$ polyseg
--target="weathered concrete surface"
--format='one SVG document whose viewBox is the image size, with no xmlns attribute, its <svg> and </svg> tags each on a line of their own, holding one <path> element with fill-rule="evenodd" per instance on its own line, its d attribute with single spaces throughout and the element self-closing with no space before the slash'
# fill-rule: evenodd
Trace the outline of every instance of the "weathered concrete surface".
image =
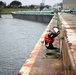
<svg viewBox="0 0 76 75">
<path fill-rule="evenodd" d="M 63 13 L 60 17 L 61 23 L 62 21 L 62 26 L 64 30 L 65 35 L 64 36 L 65 39 L 66 37 L 65 41 L 66 39 L 65 43 L 63 42 L 65 46 L 66 44 L 66 49 L 64 45 L 63 50 L 65 49 L 65 53 L 64 56 L 66 59 L 63 63 L 63 58 L 57 59 L 52 59 L 44 58 L 46 51 L 46 49 L 43 42 L 42 44 L 41 42 L 44 37 L 44 36 L 48 29 L 52 28 L 52 27 L 57 25 L 57 21 L 53 19 L 51 21 L 48 25 L 41 37 L 31 53 L 29 57 L 24 64 L 19 72 L 19 75 L 76 75 L 76 17 L 75 15 Z M 54 42 L 54 46 L 60 47 L 59 46 L 59 38 L 58 36 L 55 40 L 57 41 Z M 67 67 L 67 69 L 63 68 L 65 67 L 63 66 Z M 66 62 L 66 66 L 65 66 L 65 62 Z M 69 67 L 70 65 L 71 69 Z"/>
<path fill-rule="evenodd" d="M 72 68 L 70 69 L 73 69 L 73 74 L 69 74 L 72 75 L 76 75 L 76 15 L 69 14 L 65 13 L 67 14 L 63 13 L 60 18 L 62 23 L 62 27 L 63 26 L 66 33 L 65 36 L 67 38 L 66 42 L 67 42 L 68 47 L 67 51 L 70 59 L 70 61 Z"/>
<path fill-rule="evenodd" d="M 44 47 L 44 43 L 41 43 L 44 37 L 44 36 L 48 29 L 51 29 L 52 27 L 57 25 L 57 21 L 56 20 L 52 19 L 50 23 L 48 25 L 41 37 L 35 46 L 29 57 L 24 64 L 19 72 L 19 74 L 17 75 L 64 75 L 64 71 L 63 60 L 62 58 L 53 59 L 45 58 L 46 50 L 45 45 Z M 56 37 L 55 40 L 57 41 L 54 42 L 54 46 L 59 47 L 59 37 Z"/>
</svg>

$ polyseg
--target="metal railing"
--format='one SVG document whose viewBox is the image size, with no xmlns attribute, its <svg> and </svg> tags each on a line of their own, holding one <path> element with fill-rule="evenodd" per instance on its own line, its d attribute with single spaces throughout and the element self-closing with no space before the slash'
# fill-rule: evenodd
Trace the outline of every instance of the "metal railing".
<svg viewBox="0 0 76 75">
<path fill-rule="evenodd" d="M 60 31 L 60 37 L 59 35 L 60 41 L 60 53 L 62 54 L 64 67 L 65 75 L 76 75 L 75 70 L 76 72 L 75 67 L 75 66 L 72 54 L 70 49 L 68 43 L 65 30 L 64 29 L 62 26 L 62 24 L 59 17 L 58 12 L 59 11 L 55 10 L 55 15 L 54 19 L 57 20 L 57 27 Z"/>
<path fill-rule="evenodd" d="M 65 34 L 66 34 L 64 30 L 64 37 L 64 38 L 62 42 L 63 42 L 62 45 L 62 49 L 63 61 L 64 65 L 65 75 L 75 75 L 74 72 L 74 67 L 73 66 L 74 62 L 71 60 L 73 59 L 70 48 L 69 48 L 66 35 Z"/>
</svg>

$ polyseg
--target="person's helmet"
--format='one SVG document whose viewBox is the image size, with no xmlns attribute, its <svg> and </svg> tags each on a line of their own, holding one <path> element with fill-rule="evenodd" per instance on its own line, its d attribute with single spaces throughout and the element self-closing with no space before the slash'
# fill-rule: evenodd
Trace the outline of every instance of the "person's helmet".
<svg viewBox="0 0 76 75">
<path fill-rule="evenodd" d="M 59 31 L 58 28 L 53 28 L 53 30 L 57 33 Z"/>
</svg>

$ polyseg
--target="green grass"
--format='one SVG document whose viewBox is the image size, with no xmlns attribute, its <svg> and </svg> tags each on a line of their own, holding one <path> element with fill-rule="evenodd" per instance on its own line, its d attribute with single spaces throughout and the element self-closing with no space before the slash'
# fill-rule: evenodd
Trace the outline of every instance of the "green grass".
<svg viewBox="0 0 76 75">
<path fill-rule="evenodd" d="M 1 12 L 1 14 L 10 14 L 11 12 L 20 11 L 27 11 L 32 9 L 19 8 L 3 8 Z"/>
</svg>

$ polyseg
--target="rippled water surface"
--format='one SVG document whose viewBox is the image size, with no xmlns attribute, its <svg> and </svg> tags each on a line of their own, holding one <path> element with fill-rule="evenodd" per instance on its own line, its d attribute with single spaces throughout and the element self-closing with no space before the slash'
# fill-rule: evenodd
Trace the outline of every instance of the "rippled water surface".
<svg viewBox="0 0 76 75">
<path fill-rule="evenodd" d="M 47 24 L 40 23 L 29 21 L 17 19 L 12 18 L 12 16 L 10 15 L 2 15 L 2 18 L 0 18 L 0 75 L 17 75 L 17 74 L 21 68 L 25 61 L 28 57 L 30 53 L 34 47 L 37 42 L 44 31 L 47 25 Z"/>
</svg>

